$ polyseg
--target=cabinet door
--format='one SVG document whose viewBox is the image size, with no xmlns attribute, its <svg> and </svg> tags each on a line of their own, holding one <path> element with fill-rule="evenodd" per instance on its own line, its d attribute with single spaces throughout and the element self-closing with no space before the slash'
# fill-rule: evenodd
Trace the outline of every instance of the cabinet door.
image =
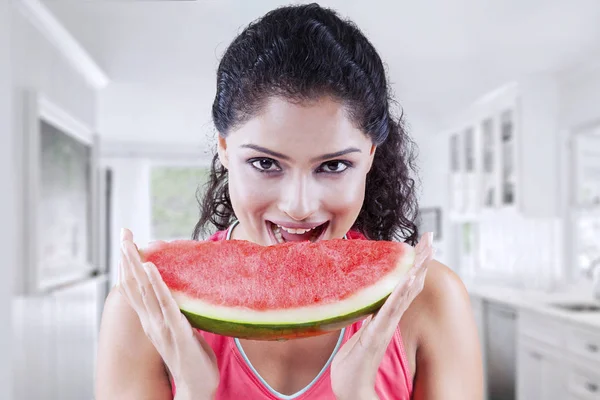
<svg viewBox="0 0 600 400">
<path fill-rule="evenodd" d="M 519 345 L 518 353 L 517 376 L 517 400 L 541 399 L 542 383 L 542 354 L 534 348 L 526 345 Z"/>
<path fill-rule="evenodd" d="M 541 399 L 548 400 L 560 400 L 565 398 L 565 390 L 563 385 L 564 377 L 564 365 L 562 368 L 563 360 L 555 354 L 543 354 L 541 368 L 542 366 L 542 395 Z"/>
<path fill-rule="evenodd" d="M 520 341 L 518 347 L 517 380 L 517 400 L 524 400 L 536 399 L 543 400 L 557 400 L 564 399 L 564 385 L 563 370 L 561 370 L 561 358 L 554 349 L 550 349 L 540 344 L 525 339 Z"/>
<path fill-rule="evenodd" d="M 581 358 L 575 358 L 573 357 L 567 367 L 567 382 L 566 384 L 569 395 L 574 398 L 579 398 L 583 400 L 595 400 L 600 399 L 600 364 L 592 363 Z"/>
<path fill-rule="evenodd" d="M 57 398 L 64 399 L 92 399 L 94 394 L 95 358 L 98 327 L 98 312 L 99 308 L 101 280 L 90 280 L 53 293 L 55 312 L 54 324 L 55 334 L 55 360 L 54 371 L 56 382 Z"/>
</svg>

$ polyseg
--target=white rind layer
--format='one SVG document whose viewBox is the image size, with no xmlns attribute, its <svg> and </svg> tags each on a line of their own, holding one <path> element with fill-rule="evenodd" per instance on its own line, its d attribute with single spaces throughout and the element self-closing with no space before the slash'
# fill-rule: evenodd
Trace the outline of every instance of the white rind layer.
<svg viewBox="0 0 600 400">
<path fill-rule="evenodd" d="M 241 307 L 229 307 L 211 304 L 201 300 L 191 298 L 183 293 L 175 291 L 172 292 L 174 299 L 182 310 L 208 318 L 231 322 L 254 324 L 275 324 L 273 325 L 307 323 L 325 320 L 350 314 L 377 302 L 391 293 L 402 279 L 413 264 L 415 255 L 413 248 L 407 246 L 406 252 L 401 258 L 395 269 L 389 273 L 375 284 L 365 288 L 348 298 L 340 301 L 328 304 L 285 309 L 262 311 Z"/>
</svg>

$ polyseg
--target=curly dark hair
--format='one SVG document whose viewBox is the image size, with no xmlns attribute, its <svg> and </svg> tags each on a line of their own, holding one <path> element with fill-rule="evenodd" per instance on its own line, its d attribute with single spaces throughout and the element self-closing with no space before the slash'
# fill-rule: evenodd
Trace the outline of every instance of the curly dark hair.
<svg viewBox="0 0 600 400">
<path fill-rule="evenodd" d="M 212 109 L 212 116 L 216 129 L 222 137 L 257 114 L 270 96 L 279 96 L 294 102 L 310 101 L 327 95 L 344 105 L 354 123 L 367 135 L 377 147 L 372 167 L 367 176 L 364 203 L 353 227 L 371 240 L 399 240 L 414 245 L 419 237 L 415 221 L 418 211 L 416 190 L 415 145 L 404 128 L 403 111 L 397 119 L 391 113 L 392 100 L 384 66 L 374 47 L 353 22 L 341 19 L 335 11 L 313 4 L 298 6 L 288 6 L 275 9 L 249 25 L 234 39 L 223 56 L 217 71 L 217 90 Z M 193 238 L 197 239 L 211 225 L 220 230 L 227 228 L 235 218 L 228 191 L 228 173 L 214 153 L 209 180 L 200 201 L 200 218 L 194 229 Z"/>
</svg>

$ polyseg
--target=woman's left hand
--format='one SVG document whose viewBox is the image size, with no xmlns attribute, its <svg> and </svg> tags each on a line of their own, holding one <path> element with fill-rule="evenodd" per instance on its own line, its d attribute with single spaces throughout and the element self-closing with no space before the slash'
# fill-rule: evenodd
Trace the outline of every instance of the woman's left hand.
<svg viewBox="0 0 600 400">
<path fill-rule="evenodd" d="M 387 348 L 398 326 L 402 316 L 412 302 L 423 289 L 427 268 L 432 256 L 432 233 L 426 233 L 421 238 L 416 247 L 415 261 L 405 278 L 393 291 L 379 311 L 373 316 L 367 318 L 360 329 L 341 348 L 332 361 L 331 370 L 331 382 L 332 388 L 338 400 L 377 399 L 375 391 L 375 380 L 380 363 Z"/>
</svg>

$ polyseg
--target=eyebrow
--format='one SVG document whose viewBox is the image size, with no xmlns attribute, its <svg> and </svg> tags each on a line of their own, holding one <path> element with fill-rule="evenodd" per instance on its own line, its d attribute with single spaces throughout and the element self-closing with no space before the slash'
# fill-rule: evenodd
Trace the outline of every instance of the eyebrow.
<svg viewBox="0 0 600 400">
<path fill-rule="evenodd" d="M 324 154 L 320 156 L 316 157 L 311 160 L 312 162 L 317 161 L 321 161 L 334 158 L 340 157 L 347 154 L 356 152 L 361 153 L 360 149 L 353 147 L 351 147 L 337 152 Z M 270 150 L 261 146 L 250 144 L 245 144 L 240 146 L 243 148 L 247 148 L 252 149 L 283 160 L 289 160 L 291 158 L 281 153 Z"/>
<path fill-rule="evenodd" d="M 250 144 L 244 144 L 239 147 L 252 149 L 272 156 L 278 158 L 285 160 L 290 160 L 290 157 L 287 156 L 281 153 L 276 152 L 268 149 L 261 146 Z"/>
</svg>

